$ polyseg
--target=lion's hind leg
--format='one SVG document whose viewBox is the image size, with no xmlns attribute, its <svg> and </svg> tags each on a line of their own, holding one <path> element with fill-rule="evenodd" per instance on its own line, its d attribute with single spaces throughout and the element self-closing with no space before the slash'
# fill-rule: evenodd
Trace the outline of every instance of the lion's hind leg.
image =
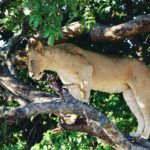
<svg viewBox="0 0 150 150">
<path fill-rule="evenodd" d="M 135 116 L 137 120 L 138 124 L 137 131 L 135 133 L 131 133 L 133 137 L 134 136 L 139 137 L 143 132 L 145 125 L 144 118 L 141 111 L 140 110 L 139 106 L 138 105 L 134 94 L 131 88 L 128 89 L 124 91 L 123 92 L 124 99 L 125 99 L 127 104 L 129 107 L 131 111 Z"/>
<path fill-rule="evenodd" d="M 150 134 L 150 116 L 149 112 L 144 112 L 144 113 L 145 127 L 143 132 L 141 136 L 142 138 L 147 139 L 149 138 Z"/>
<path fill-rule="evenodd" d="M 145 92 L 144 92 L 137 90 L 136 93 L 135 97 L 136 97 L 137 102 L 143 116 L 144 120 L 144 125 L 145 123 L 144 129 L 141 135 L 142 138 L 147 139 L 149 138 L 150 134 L 150 108 L 149 97 L 149 93 Z M 144 90 L 144 85 L 143 88 L 140 89 Z M 148 88 L 148 86 L 145 87 Z M 142 85 L 141 86 L 142 88 Z"/>
<path fill-rule="evenodd" d="M 140 134 L 140 137 L 142 137 L 146 139 L 148 139 L 150 135 L 150 90 L 150 71 L 148 67 L 142 63 L 141 63 L 138 61 L 131 61 L 134 63 L 130 64 L 130 72 L 127 80 L 126 81 L 126 82 L 132 90 L 133 94 L 135 98 L 136 105 L 135 107 L 132 103 L 131 107 L 133 111 L 135 109 L 139 107 L 138 112 L 133 112 L 137 119 L 138 123 L 138 129 L 139 131 L 139 128 L 141 133 L 141 129 L 143 129 L 142 133 L 143 134 Z M 142 115 L 141 116 L 139 112 L 141 112 Z M 143 128 L 143 124 L 144 126 L 144 130 Z"/>
</svg>

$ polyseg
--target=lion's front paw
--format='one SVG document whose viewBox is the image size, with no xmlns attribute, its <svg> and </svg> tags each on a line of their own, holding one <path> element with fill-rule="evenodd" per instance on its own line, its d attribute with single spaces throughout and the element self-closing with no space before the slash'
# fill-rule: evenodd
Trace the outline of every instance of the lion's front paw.
<svg viewBox="0 0 150 150">
<path fill-rule="evenodd" d="M 61 117 L 62 116 L 65 123 L 69 125 L 71 125 L 75 123 L 77 119 L 78 116 L 75 114 L 65 114 L 67 115 L 63 114 L 63 116 L 61 113 Z"/>
<path fill-rule="evenodd" d="M 149 139 L 149 135 L 150 136 L 148 132 L 146 133 L 142 133 L 142 135 L 140 137 L 144 139 Z"/>
<path fill-rule="evenodd" d="M 133 137 L 139 138 L 148 139 L 149 137 L 150 136 L 148 132 L 146 133 L 142 133 L 142 134 L 138 132 L 132 132 L 129 134 Z"/>
</svg>

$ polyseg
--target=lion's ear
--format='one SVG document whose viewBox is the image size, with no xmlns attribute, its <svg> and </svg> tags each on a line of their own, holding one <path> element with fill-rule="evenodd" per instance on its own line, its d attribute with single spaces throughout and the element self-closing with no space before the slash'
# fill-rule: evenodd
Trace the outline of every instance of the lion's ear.
<svg viewBox="0 0 150 150">
<path fill-rule="evenodd" d="M 37 46 L 36 44 L 35 50 L 41 53 L 43 53 L 43 46 L 41 42 L 39 41 L 37 41 Z"/>
<path fill-rule="evenodd" d="M 29 41 L 28 46 L 29 44 L 29 49 L 32 48 L 34 48 L 34 50 L 40 53 L 43 53 L 43 46 L 41 42 L 40 41 L 33 39 L 35 38 L 30 38 Z"/>
</svg>

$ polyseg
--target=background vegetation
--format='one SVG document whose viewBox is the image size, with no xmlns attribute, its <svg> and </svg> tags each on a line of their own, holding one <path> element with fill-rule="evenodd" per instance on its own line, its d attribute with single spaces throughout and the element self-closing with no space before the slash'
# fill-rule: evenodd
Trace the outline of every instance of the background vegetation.
<svg viewBox="0 0 150 150">
<path fill-rule="evenodd" d="M 18 0 L 12 1 L 8 0 L 7 3 L 0 5 L 1 10 L 0 17 L 0 37 L 5 43 L 11 37 L 19 32 L 21 27 L 21 23 L 27 18 L 29 21 L 29 31 L 16 46 L 21 50 L 24 48 L 27 39 L 34 33 L 40 33 L 45 38 L 47 38 L 47 43 L 52 46 L 55 42 L 55 41 L 63 37 L 62 27 L 75 21 L 80 21 L 82 25 L 82 29 L 88 31 L 92 28 L 95 23 L 99 23 L 105 25 L 113 25 L 123 23 L 139 15 L 150 13 L 150 2 L 147 0 L 130 0 L 126 1 L 122 0 L 29 0 Z M 2 150 L 21 150 L 25 149 L 38 150 L 101 150 L 111 150 L 111 148 L 100 140 L 87 134 L 70 131 L 65 131 L 58 134 L 51 134 L 51 130 L 55 128 L 60 119 L 55 116 L 43 115 L 29 117 L 12 126 L 7 126 L 4 121 L 0 123 L 0 146 Z M 134 57 L 144 62 L 145 58 L 149 58 L 150 50 L 150 36 L 148 33 L 140 35 L 131 38 L 127 38 L 116 42 L 104 41 L 98 43 L 92 42 L 87 34 L 68 40 L 68 41 L 88 50 L 94 51 L 98 53 L 104 53 L 107 55 L 112 55 L 126 57 Z M 102 112 L 115 123 L 120 130 L 125 133 L 128 133 L 136 129 L 137 123 L 123 99 L 122 94 L 113 94 L 101 93 L 96 91 L 92 91 L 89 103 L 95 108 Z M 31 84 L 39 90 L 50 92 L 55 94 L 50 88 L 45 81 L 33 82 L 28 76 L 27 69 L 16 67 L 17 76 L 25 83 Z M 18 104 L 11 99 L 6 100 L 2 93 L 0 96 L 0 106 L 17 106 Z M 138 55 L 145 51 L 146 51 L 146 55 Z M 5 90 L 1 86 L 1 91 Z M 146 63 L 149 64 L 148 60 Z"/>
</svg>

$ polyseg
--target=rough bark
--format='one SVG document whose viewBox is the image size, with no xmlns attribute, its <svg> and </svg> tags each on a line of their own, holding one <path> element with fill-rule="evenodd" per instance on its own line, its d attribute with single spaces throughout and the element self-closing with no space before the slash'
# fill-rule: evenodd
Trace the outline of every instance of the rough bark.
<svg viewBox="0 0 150 150">
<path fill-rule="evenodd" d="M 81 24 L 77 21 L 78 22 L 74 22 L 66 26 L 62 27 L 62 31 L 64 35 L 62 39 L 56 40 L 56 44 L 59 43 L 61 43 L 67 41 L 69 39 L 74 38 L 80 36 L 83 32 L 81 30 Z"/>
<path fill-rule="evenodd" d="M 32 103 L 23 107 L 20 107 L 16 109 L 9 112 L 5 118 L 7 121 L 12 123 L 13 122 L 20 121 L 18 120 L 25 118 L 23 117 L 28 117 L 34 114 L 56 113 L 63 113 L 65 114 L 72 113 L 76 114 L 81 115 L 86 118 L 87 123 L 86 128 L 84 128 L 82 132 L 86 132 L 92 135 L 94 135 L 98 137 L 102 137 L 100 138 L 107 141 L 104 142 L 110 143 L 108 144 L 112 146 L 116 149 L 123 150 L 128 150 L 149 149 L 138 145 L 134 145 L 129 142 L 116 128 L 112 123 L 108 120 L 99 112 L 87 105 L 79 101 L 73 100 L 75 102 L 65 102 L 59 99 L 59 100 L 52 101 L 50 102 L 36 103 Z M 105 131 L 102 131 L 108 135 L 108 138 L 104 137 L 100 135 L 102 129 Z M 103 120 L 103 126 L 101 126 L 102 122 L 101 122 L 104 118 L 105 122 Z M 108 139 L 110 138 L 111 140 Z"/>
<path fill-rule="evenodd" d="M 91 30 L 89 33 L 89 35 L 92 41 L 106 41 L 104 40 L 116 41 L 130 37 L 132 37 L 139 34 L 147 32 L 150 32 L 150 14 L 146 14 L 148 15 L 137 16 L 136 18 L 125 23 L 120 24 L 111 26 L 101 25 L 103 24 L 97 24 L 91 28 Z M 64 34 L 64 38 L 57 41 L 55 42 L 58 43 L 63 42 L 68 40 L 74 37 L 80 36 L 81 35 L 86 32 L 81 32 L 81 29 L 82 25 L 78 22 L 74 22 L 69 25 L 62 28 Z"/>
<path fill-rule="evenodd" d="M 79 122 L 77 119 L 77 123 L 72 125 L 68 125 L 64 123 L 61 123 L 60 126 L 68 130 L 83 132 L 84 132 L 97 137 L 104 140 L 107 143 L 111 143 L 111 146 L 115 148 L 116 150 L 116 145 L 108 136 L 104 131 L 105 130 L 100 130 L 102 129 L 97 126 L 95 127 L 96 129 L 94 132 L 93 130 L 90 125 L 89 127 L 85 121 L 84 123 L 82 119 L 81 123 L 82 122 L 81 124 L 79 119 Z M 143 149 L 141 148 L 144 147 L 149 148 L 150 146 L 150 142 L 149 142 L 146 140 L 142 139 L 138 139 L 131 137 L 127 135 L 124 135 L 127 139 L 129 141 L 132 143 L 134 143 L 137 147 L 135 148 L 139 149 Z"/>
<path fill-rule="evenodd" d="M 0 85 L 7 89 L 16 96 L 24 99 L 29 102 L 39 102 L 48 101 L 49 98 L 53 98 L 52 97 L 50 94 L 34 90 L 31 86 L 22 84 L 22 82 L 18 80 L 17 79 L 16 77 L 10 74 L 8 68 L 7 70 L 7 66 L 0 66 Z"/>
<path fill-rule="evenodd" d="M 98 24 L 94 27 L 92 29 L 90 33 L 90 36 L 93 41 L 111 40 L 112 41 L 120 40 L 125 38 L 134 36 L 138 34 L 146 32 L 150 32 L 150 14 L 146 15 L 144 15 L 136 17 L 136 18 L 125 23 L 123 23 L 118 25 L 110 26 L 112 27 L 105 26 Z"/>
</svg>

